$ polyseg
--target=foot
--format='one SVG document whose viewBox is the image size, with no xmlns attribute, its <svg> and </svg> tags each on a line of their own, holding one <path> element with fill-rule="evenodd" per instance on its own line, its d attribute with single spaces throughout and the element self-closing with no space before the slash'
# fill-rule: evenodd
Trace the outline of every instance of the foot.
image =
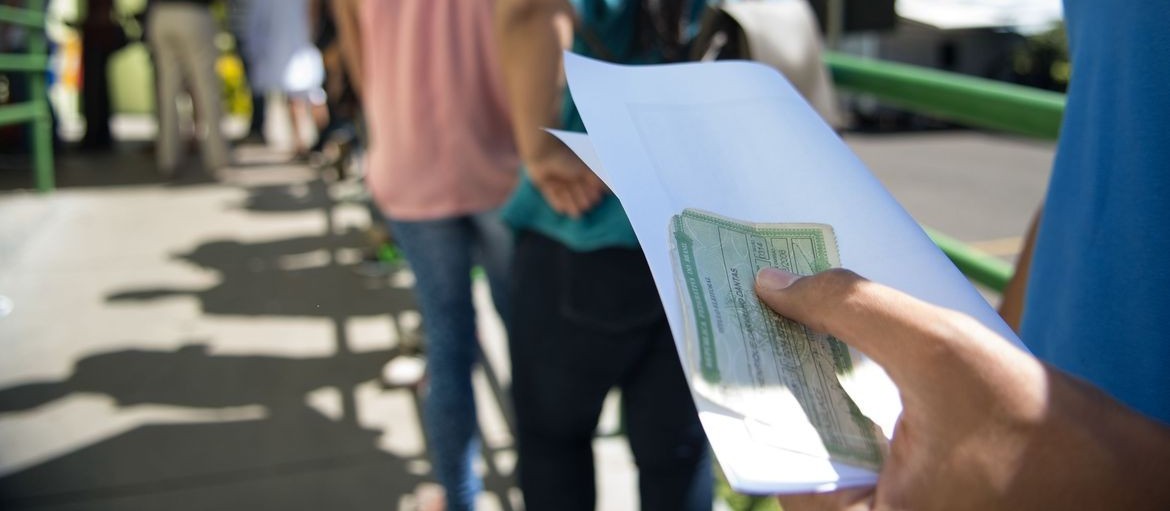
<svg viewBox="0 0 1170 511">
<path fill-rule="evenodd" d="M 301 163 L 299 164 L 309 163 L 311 158 L 311 153 L 306 149 L 301 149 L 296 151 L 290 159 L 290 163 Z"/>
<path fill-rule="evenodd" d="M 441 486 L 431 483 L 423 483 L 417 488 L 414 495 L 415 496 L 416 508 L 419 511 L 445 511 L 446 507 L 445 496 L 445 492 Z"/>
<path fill-rule="evenodd" d="M 266 143 L 265 139 L 262 133 L 256 132 L 249 132 L 246 136 L 238 140 L 237 143 L 243 145 L 265 145 Z"/>
<path fill-rule="evenodd" d="M 399 355 L 390 360 L 383 368 L 382 375 L 383 384 L 389 387 L 414 387 L 422 383 L 425 377 L 426 369 L 426 360 L 420 355 Z"/>
</svg>

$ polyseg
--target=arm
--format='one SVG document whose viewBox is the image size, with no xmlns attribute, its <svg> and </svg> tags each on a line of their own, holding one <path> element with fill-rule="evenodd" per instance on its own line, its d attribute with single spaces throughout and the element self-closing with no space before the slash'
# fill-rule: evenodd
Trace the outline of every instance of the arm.
<svg viewBox="0 0 1170 511">
<path fill-rule="evenodd" d="M 533 182 L 556 211 L 576 217 L 591 209 L 602 197 L 604 186 L 564 145 L 541 129 L 547 126 L 556 126 L 563 83 L 561 51 L 571 44 L 574 12 L 566 0 L 501 0 L 496 4 L 495 25 L 503 74 L 511 111 L 517 145 Z"/>
<path fill-rule="evenodd" d="M 338 32 L 338 41 L 340 45 L 343 63 L 351 85 L 358 97 L 362 97 L 362 62 L 363 56 L 361 42 L 361 29 L 358 20 L 358 0 L 331 0 L 330 5 Z"/>
<path fill-rule="evenodd" d="M 862 351 L 884 368 L 900 390 L 904 407 L 876 488 L 782 498 L 785 510 L 811 509 L 1170 509 L 1170 490 L 1164 475 L 1170 472 L 1170 428 L 1138 415 L 1089 385 L 1041 363 L 967 316 L 925 303 L 841 269 L 803 278 L 774 269 L 764 269 L 757 278 L 756 289 L 762 301 L 778 313 L 836 337 Z"/>
<path fill-rule="evenodd" d="M 1023 247 L 1018 259 L 1014 273 L 1004 291 L 999 310 L 1000 315 L 1011 328 L 1019 334 L 1026 295 L 1026 289 L 1030 271 L 1030 266 L 1037 230 L 1043 211 L 1041 207 L 1034 216 L 1027 232 Z"/>
<path fill-rule="evenodd" d="M 306 7 L 307 8 L 308 32 L 311 40 L 315 41 L 321 32 L 322 26 L 320 18 L 320 0 L 308 0 Z"/>
</svg>

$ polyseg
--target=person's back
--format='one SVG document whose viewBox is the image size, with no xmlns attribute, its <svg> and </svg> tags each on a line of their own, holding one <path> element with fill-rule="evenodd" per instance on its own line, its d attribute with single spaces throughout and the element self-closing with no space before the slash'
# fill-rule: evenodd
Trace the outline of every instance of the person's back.
<svg viewBox="0 0 1170 511">
<path fill-rule="evenodd" d="M 496 208 L 503 202 L 515 186 L 518 163 L 499 74 L 491 23 L 493 2 L 450 0 L 418 2 L 365 0 L 362 4 L 363 71 L 364 105 L 370 130 L 369 186 L 382 212 L 394 218 L 416 220 Z"/>
<path fill-rule="evenodd" d="M 1165 30 L 1167 7 L 1165 0 L 1138 0 L 1122 4 L 1085 0 L 1066 0 L 1066 16 L 1071 44 L 1073 70 L 1059 150 L 1038 236 L 1024 312 L 1022 338 L 1036 355 L 1107 390 L 1113 396 L 1149 416 L 1170 424 L 1170 341 L 1166 341 L 1162 321 L 1170 312 L 1170 269 L 1163 257 L 1170 249 L 1170 107 L 1170 33 Z"/>
<path fill-rule="evenodd" d="M 705 2 L 655 2 L 634 0 L 507 0 L 498 10 L 501 46 L 518 142 L 528 173 L 505 209 L 505 216 L 518 233 L 511 291 L 514 315 L 509 337 L 517 431 L 518 479 L 528 510 L 593 510 L 596 502 L 592 441 L 602 404 L 610 388 L 621 388 L 626 435 L 638 469 L 640 509 L 704 511 L 712 507 L 712 477 L 708 448 L 650 272 L 622 206 L 571 152 L 540 128 L 559 119 L 559 128 L 581 131 L 585 128 L 570 99 L 557 82 L 561 53 L 557 42 L 576 17 L 574 51 L 623 63 L 667 62 L 667 54 L 679 54 L 680 34 L 666 34 L 662 27 L 678 28 L 690 13 L 680 12 L 684 3 L 698 9 Z"/>
<path fill-rule="evenodd" d="M 453 511 L 472 509 L 481 484 L 471 466 L 476 450 L 477 425 L 470 371 L 478 358 L 476 314 L 472 304 L 470 275 L 473 263 L 485 269 L 496 310 L 507 320 L 508 305 L 504 291 L 512 248 L 511 234 L 496 212 L 516 184 L 518 164 L 497 69 L 492 21 L 493 2 L 478 0 L 362 0 L 359 19 L 362 62 L 359 75 L 370 146 L 365 180 L 415 276 L 415 293 L 426 330 L 428 392 L 423 403 L 423 416 L 434 474 L 445 489 L 446 508 Z"/>
</svg>

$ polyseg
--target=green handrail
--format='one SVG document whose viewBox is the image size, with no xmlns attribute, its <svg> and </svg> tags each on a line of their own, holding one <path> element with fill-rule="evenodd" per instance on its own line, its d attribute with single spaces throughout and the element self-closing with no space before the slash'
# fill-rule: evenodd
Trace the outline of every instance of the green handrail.
<svg viewBox="0 0 1170 511">
<path fill-rule="evenodd" d="M 11 71 L 36 72 L 45 72 L 48 68 L 48 59 L 46 55 L 18 54 L 6 54 L 0 53 L 0 69 Z"/>
<path fill-rule="evenodd" d="M 1064 94 L 986 79 L 891 62 L 862 58 L 831 52 L 825 59 L 837 86 L 843 89 L 872 95 L 882 102 L 914 111 L 976 127 L 1053 140 L 1058 136 L 1065 103 Z"/>
<path fill-rule="evenodd" d="M 26 0 L 24 9 L 11 6 L 0 6 L 0 23 L 16 24 L 32 28 L 28 35 L 28 50 L 26 54 L 0 54 L 0 71 L 23 73 L 27 75 L 29 93 L 31 97 L 28 101 L 0 106 L 0 125 L 30 123 L 31 127 L 36 183 L 37 189 L 43 192 L 51 191 L 55 187 L 54 178 L 52 144 L 52 123 L 47 94 L 45 73 L 49 70 L 45 32 L 44 0 Z"/>
<path fill-rule="evenodd" d="M 928 228 L 923 228 L 938 247 L 949 257 L 959 270 L 972 280 L 1001 293 L 1007 285 L 1013 273 L 1013 268 L 1009 263 L 971 247 L 955 239 Z"/>
<path fill-rule="evenodd" d="M 4 125 L 33 122 L 41 117 L 44 113 L 40 105 L 32 102 L 25 102 L 16 104 L 0 106 L 0 125 Z"/>
<path fill-rule="evenodd" d="M 830 53 L 824 58 L 837 86 L 845 90 L 872 95 L 881 102 L 916 112 L 977 127 L 1052 140 L 1058 137 L 1065 104 L 1065 96 L 1059 93 L 909 65 L 861 58 L 837 53 Z M 925 229 L 931 238 L 969 279 L 1001 293 L 1012 276 L 1012 267 L 1007 263 L 936 231 Z"/>
<path fill-rule="evenodd" d="M 43 10 L 39 9 L 40 5 L 30 5 L 30 7 L 24 9 L 6 5 L 0 5 L 0 23 L 8 23 L 21 25 L 32 28 L 43 28 L 45 24 L 45 16 Z"/>
</svg>

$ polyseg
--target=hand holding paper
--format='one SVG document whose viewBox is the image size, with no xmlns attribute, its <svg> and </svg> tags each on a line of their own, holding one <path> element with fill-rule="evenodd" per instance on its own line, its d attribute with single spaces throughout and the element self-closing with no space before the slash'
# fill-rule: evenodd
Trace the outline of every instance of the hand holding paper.
<svg viewBox="0 0 1170 511">
<path fill-rule="evenodd" d="M 829 226 L 814 224 L 746 224 L 705 212 L 688 209 L 673 218 L 671 242 L 685 325 L 686 368 L 691 372 L 693 390 L 715 403 L 767 425 L 784 449 L 876 470 L 880 468 L 886 442 L 880 429 L 859 410 L 842 384 L 847 381 L 857 393 L 884 379 L 884 374 L 853 366 L 853 356 L 842 342 L 773 313 L 754 296 L 753 281 L 757 273 L 776 266 L 805 276 L 839 266 L 836 238 Z"/>
<path fill-rule="evenodd" d="M 590 135 L 557 134 L 606 182 L 622 202 L 649 262 L 685 367 L 690 367 L 686 343 L 687 320 L 674 273 L 670 236 L 672 218 L 690 208 L 749 223 L 824 224 L 832 226 L 842 265 L 924 300 L 967 313 L 1012 342 L 1016 337 L 915 223 L 783 78 L 770 69 L 743 62 L 637 67 L 614 66 L 566 54 L 566 70 L 572 92 Z M 776 413 L 791 406 L 721 402 L 702 390 L 697 372 L 689 375 L 705 429 L 731 485 L 739 491 L 754 493 L 796 493 L 875 484 L 875 464 L 831 455 L 835 442 L 826 442 L 815 423 L 826 424 L 826 418 L 852 417 L 848 414 Z M 901 407 L 897 389 L 876 364 L 858 352 L 849 352 L 854 376 L 837 379 L 858 412 L 886 435 L 891 435 Z M 808 402 L 849 402 L 822 395 Z M 863 438 L 865 428 L 856 425 L 851 437 Z M 751 281 L 754 269 L 740 279 Z"/>
<path fill-rule="evenodd" d="M 780 497 L 786 511 L 838 509 L 1160 509 L 1170 498 L 1160 472 L 1148 470 L 1159 463 L 1170 464 L 1170 437 L 1166 430 L 1117 404 L 1093 388 L 1043 364 L 967 316 L 929 304 L 841 269 L 806 278 L 778 270 L 763 270 L 757 280 L 756 293 L 772 310 L 855 346 L 885 367 L 902 393 L 904 407 L 876 488 Z"/>
<path fill-rule="evenodd" d="M 760 66 L 736 62 L 632 68 L 612 66 L 569 55 L 565 62 L 572 92 L 590 135 L 558 135 L 601 176 L 622 201 L 651 267 L 706 432 L 732 487 L 744 493 L 782 493 L 786 509 L 925 509 L 1163 509 L 1170 500 L 1163 469 L 1170 466 L 1170 429 L 1126 408 L 1095 389 L 1029 357 L 1014 334 L 897 203 L 780 76 Z M 709 241 L 704 245 L 732 252 L 706 258 L 706 276 L 724 275 L 743 282 L 742 271 L 728 261 L 758 260 L 804 273 L 775 253 L 755 250 L 795 244 L 792 234 L 758 236 L 771 224 L 816 224 L 831 226 L 843 267 L 858 271 L 831 270 L 802 278 L 782 270 L 761 269 L 756 292 L 770 309 L 801 324 L 808 352 L 827 347 L 829 356 L 795 357 L 797 367 L 786 367 L 777 353 L 793 347 L 795 328 L 777 327 L 758 343 L 756 326 L 769 324 L 744 296 L 743 306 L 721 307 L 719 313 L 750 321 L 735 334 L 713 334 L 704 353 L 691 292 L 703 288 L 697 257 L 691 273 L 682 270 L 682 249 L 669 243 L 689 209 L 713 212 L 747 237 L 741 242 Z M 893 439 L 877 473 L 864 460 L 839 455 L 839 438 L 862 437 L 841 427 L 853 414 L 734 399 L 711 383 L 725 383 L 718 350 L 736 346 L 749 358 L 748 388 L 762 381 L 764 391 L 810 392 L 816 404 L 850 405 Z M 830 338 L 848 343 L 851 368 L 875 372 L 861 385 L 852 385 Z M 766 366 L 768 350 L 784 373 L 776 386 L 749 373 Z M 829 359 L 847 399 L 824 398 L 837 392 L 829 378 L 808 378 Z M 825 242 L 824 259 L 829 260 L 829 230 L 804 237 Z M 676 282 L 672 260 L 683 277 Z M 761 245 L 752 236 L 772 240 Z"/>
</svg>

